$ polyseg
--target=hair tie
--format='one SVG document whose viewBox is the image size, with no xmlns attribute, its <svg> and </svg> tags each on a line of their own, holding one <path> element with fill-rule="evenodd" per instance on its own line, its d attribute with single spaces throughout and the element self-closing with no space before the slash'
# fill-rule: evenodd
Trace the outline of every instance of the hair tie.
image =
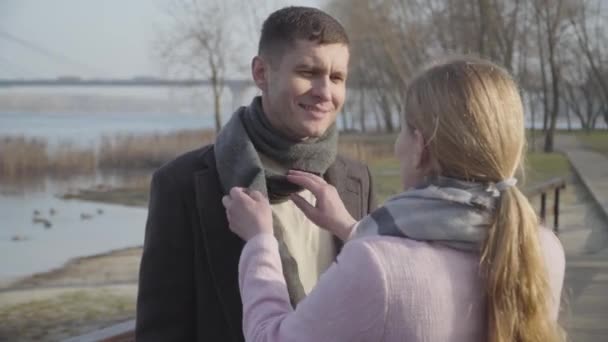
<svg viewBox="0 0 608 342">
<path fill-rule="evenodd" d="M 499 197 L 500 193 L 517 184 L 517 179 L 512 177 L 511 177 L 496 183 L 490 183 L 487 188 L 486 191 L 492 194 L 493 197 Z"/>
<path fill-rule="evenodd" d="M 496 187 L 498 191 L 504 191 L 511 187 L 515 186 L 517 183 L 517 179 L 512 177 L 511 177 L 495 184 Z"/>
</svg>

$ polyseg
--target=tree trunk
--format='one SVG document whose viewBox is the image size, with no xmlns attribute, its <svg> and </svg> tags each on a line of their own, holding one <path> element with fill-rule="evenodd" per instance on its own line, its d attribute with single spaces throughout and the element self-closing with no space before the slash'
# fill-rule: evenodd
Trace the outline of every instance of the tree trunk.
<svg viewBox="0 0 608 342">
<path fill-rule="evenodd" d="M 221 97 L 218 92 L 214 91 L 214 108 L 215 126 L 216 134 L 217 132 L 218 134 L 222 127 L 221 109 L 221 105 L 220 100 L 221 102 Z"/>
<path fill-rule="evenodd" d="M 377 105 L 375 109 L 374 107 L 374 115 L 376 123 L 376 132 L 381 132 L 383 131 L 382 126 L 382 116 L 379 111 L 377 107 Z"/>
<path fill-rule="evenodd" d="M 381 106 L 384 120 L 385 126 L 387 132 L 390 133 L 394 132 L 394 127 L 393 123 L 391 107 L 387 97 L 384 93 L 381 96 Z"/>
<path fill-rule="evenodd" d="M 344 131 L 348 131 L 347 109 L 346 101 L 345 102 L 340 113 L 341 118 L 342 122 L 342 130 Z"/>
<path fill-rule="evenodd" d="M 548 119 L 549 117 L 548 88 L 545 61 L 544 53 L 545 55 L 543 40 L 541 20 L 540 14 L 538 8 L 537 10 L 536 16 L 537 22 L 537 34 L 539 53 L 540 66 L 541 76 L 543 107 L 543 131 L 547 131 Z M 549 34 L 549 32 L 546 33 Z"/>
<path fill-rule="evenodd" d="M 478 52 L 480 56 L 484 57 L 486 56 L 485 45 L 485 36 L 487 32 L 488 28 L 487 24 L 489 19 L 488 6 L 487 0 L 478 0 L 478 7 L 479 21 L 478 44 Z"/>
<path fill-rule="evenodd" d="M 531 135 L 532 151 L 536 151 L 536 105 L 535 100 L 531 94 L 529 97 L 530 108 L 531 118 Z"/>
<path fill-rule="evenodd" d="M 365 92 L 362 87 L 360 90 L 359 105 L 359 109 L 360 111 L 359 116 L 361 132 L 366 132 L 366 118 L 365 97 Z"/>
<path fill-rule="evenodd" d="M 557 116 L 559 112 L 559 105 L 560 101 L 559 94 L 559 88 L 560 74 L 559 67 L 555 58 L 555 52 L 554 50 L 556 47 L 554 43 L 550 41 L 549 46 L 549 56 L 550 68 L 552 79 L 552 102 L 551 115 L 550 126 L 546 134 L 545 144 L 544 149 L 545 152 L 554 152 L 554 135 L 556 126 Z"/>
<path fill-rule="evenodd" d="M 220 75 L 216 65 L 210 55 L 209 59 L 209 63 L 211 74 L 210 80 L 214 99 L 214 110 L 215 128 L 217 134 L 222 129 L 221 105 L 221 97 L 224 84 L 223 85 L 223 80 L 220 80 Z"/>
</svg>

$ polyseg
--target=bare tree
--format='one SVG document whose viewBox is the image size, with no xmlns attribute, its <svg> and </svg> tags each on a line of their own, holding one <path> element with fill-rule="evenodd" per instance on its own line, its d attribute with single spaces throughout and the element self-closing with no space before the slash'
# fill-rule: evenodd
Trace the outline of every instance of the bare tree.
<svg viewBox="0 0 608 342">
<path fill-rule="evenodd" d="M 580 7 L 578 7 L 576 12 L 570 19 L 576 38 L 578 45 L 583 55 L 591 70 L 591 74 L 600 90 L 605 102 L 608 102 L 608 81 L 607 74 L 605 66 L 608 61 L 608 34 L 605 23 L 608 18 L 606 10 L 602 6 L 603 1 L 599 0 L 580 0 Z"/>
<path fill-rule="evenodd" d="M 388 131 L 394 131 L 398 123 L 398 118 L 403 106 L 403 95 L 406 83 L 416 69 L 428 59 L 421 57 L 427 53 L 423 42 L 425 38 L 421 24 L 428 25 L 428 23 L 418 23 L 414 20 L 416 16 L 409 8 L 396 0 L 355 0 L 345 1 L 333 0 L 329 6 L 329 11 L 338 17 L 347 29 L 351 38 L 351 67 L 349 83 L 360 89 L 359 94 L 365 94 L 369 101 L 360 100 L 360 127 L 365 130 L 367 112 L 373 112 L 377 123 L 377 128 L 382 127 Z M 405 0 L 409 4 L 418 6 L 424 2 L 420 0 Z"/>
<path fill-rule="evenodd" d="M 351 75 L 357 79 L 364 79 L 375 107 L 370 109 L 380 114 L 385 130 L 393 130 L 395 126 L 394 121 L 403 108 L 403 95 L 409 79 L 425 64 L 434 58 L 453 53 L 466 54 L 472 53 L 486 55 L 512 70 L 518 39 L 522 33 L 518 25 L 521 21 L 523 10 L 519 0 L 479 0 L 475 2 L 460 0 L 353 0 L 346 1 L 333 0 L 330 4 L 330 10 L 339 17 L 346 27 L 352 39 L 352 63 L 357 66 L 351 70 Z"/>
<path fill-rule="evenodd" d="M 595 128 L 595 124 L 601 113 L 601 104 L 603 100 L 600 87 L 597 84 L 595 76 L 593 74 L 593 69 L 584 60 L 583 52 L 576 46 L 569 53 L 570 60 L 564 64 L 564 87 L 565 93 L 563 97 L 569 111 L 573 112 L 578 117 L 582 129 L 588 132 Z"/>
<path fill-rule="evenodd" d="M 545 133 L 544 151 L 552 151 L 558 116 L 566 114 L 566 110 L 576 113 L 565 101 L 566 91 L 564 81 L 565 55 L 574 45 L 585 46 L 585 58 L 593 61 L 597 69 L 594 73 L 595 82 L 606 84 L 605 55 L 605 29 L 598 26 L 604 17 L 598 14 L 598 0 L 383 0 L 331 0 L 329 6 L 345 25 L 353 41 L 352 54 L 356 67 L 351 73 L 358 79 L 364 79 L 370 100 L 367 110 L 380 114 L 384 128 L 391 128 L 391 114 L 402 110 L 404 89 L 411 78 L 421 66 L 436 58 L 451 54 L 476 54 L 502 64 L 513 73 L 529 96 L 523 96 L 528 102 L 527 109 L 542 113 L 542 120 Z M 587 24 L 583 24 L 581 6 L 596 9 L 585 11 Z M 578 24 L 572 22 L 574 16 Z"/>
<path fill-rule="evenodd" d="M 203 1 L 191 0 L 176 0 L 171 2 L 167 10 L 172 19 L 172 26 L 160 35 L 157 43 L 160 47 L 161 58 L 170 72 L 176 74 L 186 74 L 191 77 L 203 77 L 209 80 L 213 98 L 215 126 L 216 132 L 222 128 L 221 104 L 222 95 L 225 87 L 225 79 L 229 70 L 238 70 L 240 62 L 237 58 L 237 47 L 234 37 L 234 30 L 235 24 L 228 10 L 234 9 L 234 2 L 226 0 L 207 0 Z"/>
<path fill-rule="evenodd" d="M 541 70 L 543 89 L 543 100 L 545 116 L 545 123 L 548 119 L 548 125 L 546 126 L 544 149 L 545 152 L 552 152 L 554 148 L 554 137 L 558 115 L 560 111 L 560 102 L 562 75 L 562 68 L 559 58 L 561 45 L 564 33 L 569 24 L 569 17 L 573 10 L 574 3 L 566 0 L 533 0 L 532 5 L 534 10 L 539 52 L 539 61 Z M 545 66 L 548 67 L 548 72 L 546 72 Z"/>
</svg>

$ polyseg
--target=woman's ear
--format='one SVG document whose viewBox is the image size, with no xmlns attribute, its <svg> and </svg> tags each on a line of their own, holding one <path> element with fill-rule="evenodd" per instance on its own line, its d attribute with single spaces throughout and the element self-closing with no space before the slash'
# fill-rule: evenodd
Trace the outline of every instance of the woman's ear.
<svg viewBox="0 0 608 342">
<path fill-rule="evenodd" d="M 267 92 L 267 70 L 268 66 L 265 60 L 261 56 L 257 56 L 253 58 L 251 65 L 252 78 L 259 89 L 263 92 Z"/>
<path fill-rule="evenodd" d="M 414 129 L 413 133 L 414 151 L 414 166 L 419 170 L 426 171 L 430 168 L 431 164 L 430 155 L 428 147 L 424 138 L 420 130 Z"/>
</svg>

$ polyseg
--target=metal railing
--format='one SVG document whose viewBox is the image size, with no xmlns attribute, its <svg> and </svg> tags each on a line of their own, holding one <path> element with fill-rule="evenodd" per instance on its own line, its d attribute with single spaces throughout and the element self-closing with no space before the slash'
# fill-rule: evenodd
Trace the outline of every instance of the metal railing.
<svg viewBox="0 0 608 342">
<path fill-rule="evenodd" d="M 553 230 L 556 234 L 559 232 L 559 219 L 560 197 L 560 191 L 566 188 L 566 180 L 560 177 L 556 177 L 537 185 L 526 191 L 526 195 L 531 199 L 540 195 L 540 208 L 539 217 L 542 223 L 545 224 L 547 213 L 547 197 L 552 191 L 554 195 L 553 214 L 554 217 Z"/>
</svg>

